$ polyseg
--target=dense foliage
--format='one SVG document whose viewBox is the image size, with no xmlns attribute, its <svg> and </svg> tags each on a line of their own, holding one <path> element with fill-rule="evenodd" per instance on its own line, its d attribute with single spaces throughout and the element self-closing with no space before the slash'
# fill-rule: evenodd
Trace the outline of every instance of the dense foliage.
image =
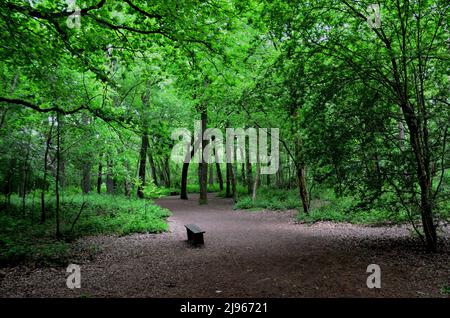
<svg viewBox="0 0 450 318">
<path fill-rule="evenodd" d="M 199 190 L 201 204 L 206 204 L 208 187 L 236 200 L 238 208 L 299 208 L 302 220 L 352 221 L 354 212 L 364 220 L 410 222 L 431 252 L 438 248 L 437 227 L 449 217 L 450 176 L 449 127 L 449 3 L 443 0 L 381 1 L 381 26 L 370 26 L 367 21 L 373 13 L 368 8 L 371 1 L 322 0 L 304 1 L 221 1 L 172 1 L 100 0 L 76 1 L 74 5 L 61 0 L 1 0 L 0 7 L 0 171 L 2 199 L 0 250 L 8 247 L 18 234 L 55 232 L 57 238 L 86 233 L 160 231 L 166 229 L 163 220 L 166 214 L 149 202 L 143 207 L 140 201 L 174 193 L 186 200 L 189 191 Z M 203 127 L 224 129 L 228 127 L 275 127 L 280 129 L 280 168 L 275 175 L 261 175 L 259 163 L 209 164 L 203 162 L 189 169 L 189 162 L 180 165 L 169 160 L 175 142 L 170 136 L 175 127 L 184 127 L 192 131 L 196 120 L 201 120 Z M 281 193 L 271 192 L 270 188 L 289 189 Z M 83 208 L 83 196 L 89 198 L 89 203 Z M 80 210 L 80 215 L 72 228 L 72 222 Z"/>
</svg>

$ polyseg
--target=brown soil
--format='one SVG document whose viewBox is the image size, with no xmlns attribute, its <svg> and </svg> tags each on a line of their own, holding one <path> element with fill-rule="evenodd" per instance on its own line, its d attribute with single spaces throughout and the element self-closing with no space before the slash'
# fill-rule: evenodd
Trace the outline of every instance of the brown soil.
<svg viewBox="0 0 450 318">
<path fill-rule="evenodd" d="M 346 224 L 318 223 L 313 225 L 297 224 L 294 219 L 294 212 L 264 212 L 233 211 L 231 200 L 210 196 L 208 205 L 198 206 L 196 195 L 191 195 L 189 201 L 183 201 L 174 196 L 157 200 L 158 204 L 173 211 L 173 215 L 169 219 L 170 232 L 160 234 L 139 234 L 121 237 L 113 236 L 100 236 L 81 239 L 77 244 L 80 250 L 98 250 L 91 255 L 83 251 L 72 263 L 81 264 L 82 288 L 71 290 L 66 287 L 66 268 L 31 268 L 24 266 L 4 269 L 0 274 L 0 297 L 278 297 L 447 297 L 441 291 L 442 287 L 450 285 L 450 257 L 447 231 L 444 235 L 445 252 L 432 255 L 425 253 L 422 248 L 412 237 L 407 227 L 368 227 Z M 186 233 L 184 225 L 188 223 L 195 223 L 206 231 L 204 247 L 195 248 L 186 242 Z M 368 264 L 378 264 L 381 268 L 381 289 L 368 289 L 366 285 L 368 275 L 366 271 Z"/>
</svg>

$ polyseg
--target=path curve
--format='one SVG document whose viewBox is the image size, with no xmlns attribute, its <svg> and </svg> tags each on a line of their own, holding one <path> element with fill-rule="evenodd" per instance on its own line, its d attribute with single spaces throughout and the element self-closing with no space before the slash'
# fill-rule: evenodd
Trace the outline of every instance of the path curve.
<svg viewBox="0 0 450 318">
<path fill-rule="evenodd" d="M 137 234 L 123 237 L 111 236 L 101 236 L 86 238 L 79 241 L 80 248 L 95 250 L 92 255 L 84 253 L 72 263 L 80 263 L 82 272 L 82 289 L 69 290 L 65 285 L 66 272 L 63 268 L 28 269 L 24 267 L 6 269 L 0 282 L 0 297 L 47 297 L 51 296 L 68 297 L 311 297 L 418 297 L 443 296 L 439 289 L 450 283 L 449 252 L 433 256 L 425 253 L 410 240 L 407 227 L 367 227 L 344 224 L 323 223 L 312 225 L 296 224 L 293 211 L 281 212 L 266 211 L 262 212 L 233 211 L 231 200 L 209 195 L 209 205 L 198 206 L 198 196 L 191 194 L 189 201 L 181 200 L 177 197 L 167 197 L 155 201 L 160 205 L 171 210 L 173 214 L 169 219 L 169 232 L 160 234 Z M 206 231 L 204 247 L 196 248 L 186 243 L 186 233 L 184 225 L 188 223 L 195 223 Z M 367 289 L 367 266 L 372 263 L 380 265 L 382 272 L 382 289 Z"/>
</svg>

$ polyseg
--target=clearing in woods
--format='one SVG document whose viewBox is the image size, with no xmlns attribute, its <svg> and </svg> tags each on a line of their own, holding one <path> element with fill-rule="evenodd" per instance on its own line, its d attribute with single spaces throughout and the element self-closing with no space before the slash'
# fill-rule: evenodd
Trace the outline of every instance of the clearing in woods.
<svg viewBox="0 0 450 318">
<path fill-rule="evenodd" d="M 271 211 L 253 212 L 233 210 L 232 200 L 211 195 L 208 206 L 198 206 L 198 195 L 191 195 L 189 200 L 181 200 L 177 197 L 168 197 L 157 200 L 158 204 L 171 210 L 173 214 L 169 219 L 169 232 L 161 234 L 137 234 L 123 237 L 111 236 L 101 236 L 82 239 L 77 244 L 99 248 L 91 260 L 87 257 L 81 260 L 82 289 L 69 290 L 64 283 L 67 275 L 64 269 L 45 268 L 29 270 L 25 266 L 6 269 L 0 288 L 2 296 L 127 297 L 347 297 L 444 297 L 440 289 L 448 284 L 450 256 L 446 254 L 426 254 L 421 246 L 415 246 L 406 227 L 368 227 L 346 224 L 318 223 L 313 225 L 297 224 L 294 219 L 295 211 L 275 212 Z M 193 247 L 186 242 L 186 231 L 184 224 L 195 223 L 206 231 L 204 247 Z M 368 289 L 366 285 L 368 274 L 366 270 L 370 263 L 381 265 L 381 289 Z"/>
</svg>

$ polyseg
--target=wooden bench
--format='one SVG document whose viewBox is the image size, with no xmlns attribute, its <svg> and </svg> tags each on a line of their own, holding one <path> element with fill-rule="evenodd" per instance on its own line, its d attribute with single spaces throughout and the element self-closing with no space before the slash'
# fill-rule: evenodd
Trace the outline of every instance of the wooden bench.
<svg viewBox="0 0 450 318">
<path fill-rule="evenodd" d="M 204 241 L 203 234 L 206 232 L 202 230 L 196 225 L 194 224 L 187 224 L 185 226 L 187 230 L 188 241 L 190 241 L 194 243 L 195 245 L 200 244 L 204 244 Z"/>
</svg>

